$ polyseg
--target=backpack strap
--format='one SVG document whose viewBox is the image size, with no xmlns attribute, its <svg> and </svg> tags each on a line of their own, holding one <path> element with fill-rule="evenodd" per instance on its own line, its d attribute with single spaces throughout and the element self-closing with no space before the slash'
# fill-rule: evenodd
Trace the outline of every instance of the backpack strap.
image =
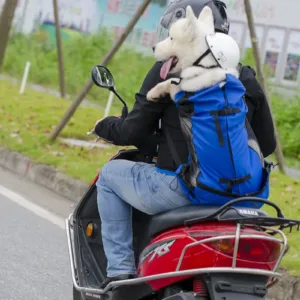
<svg viewBox="0 0 300 300">
<path fill-rule="evenodd" d="M 238 74 L 239 72 L 239 78 L 243 69 L 243 65 L 240 63 L 239 63 L 237 68 Z"/>
<path fill-rule="evenodd" d="M 168 127 L 165 127 L 164 130 L 165 130 L 165 134 L 170 151 L 173 159 L 177 166 L 177 167 L 181 165 L 182 164 L 182 160 L 181 160 L 177 151 L 176 148 L 175 144 L 172 138 Z"/>
<path fill-rule="evenodd" d="M 220 178 L 219 181 L 220 183 L 224 183 L 227 184 L 227 188 L 226 189 L 228 193 L 232 193 L 232 189 L 233 185 L 236 185 L 241 184 L 251 179 L 251 175 L 249 173 L 248 175 L 240 178 L 234 179 Z"/>
<path fill-rule="evenodd" d="M 183 161 L 181 160 L 179 155 L 176 149 L 176 147 L 171 135 L 168 127 L 165 126 L 164 128 L 165 134 L 167 141 L 168 146 L 170 150 L 171 154 L 172 157 L 177 166 L 178 167 L 183 164 Z M 184 113 L 185 116 L 189 114 L 188 111 L 190 111 L 190 108 L 188 98 L 195 93 L 190 92 L 184 92 L 184 94 L 182 98 L 178 100 L 178 103 L 180 107 L 179 114 L 180 112 Z M 185 107 L 189 110 L 186 112 L 184 112 L 184 107 Z"/>
<path fill-rule="evenodd" d="M 210 114 L 211 116 L 215 116 L 214 120 L 217 133 L 220 145 L 223 146 L 224 146 L 225 143 L 224 140 L 222 133 L 221 127 L 219 119 L 220 116 L 225 116 L 233 114 L 240 112 L 240 109 L 238 108 L 225 108 L 227 109 L 219 110 L 214 110 L 210 111 Z"/>
</svg>

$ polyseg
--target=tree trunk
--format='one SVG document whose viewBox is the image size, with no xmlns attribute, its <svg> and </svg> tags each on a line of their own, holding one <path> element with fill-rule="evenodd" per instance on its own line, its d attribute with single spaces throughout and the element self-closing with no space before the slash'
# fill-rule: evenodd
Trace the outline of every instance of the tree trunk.
<svg viewBox="0 0 300 300">
<path fill-rule="evenodd" d="M 124 42 L 127 37 L 146 9 L 151 1 L 152 0 L 144 0 L 134 15 L 132 19 L 128 24 L 121 35 L 118 39 L 114 44 L 110 50 L 105 56 L 100 65 L 104 65 L 108 64 L 115 54 L 119 49 Z M 71 118 L 80 104 L 84 98 L 88 93 L 93 85 L 91 77 L 85 84 L 80 91 L 66 112 L 57 126 L 50 135 L 49 138 L 51 141 L 55 140 L 60 133 Z"/>
<path fill-rule="evenodd" d="M 3 7 L 2 13 L 0 19 L 0 70 L 1 70 L 3 63 L 6 49 L 8 41 L 14 15 L 18 2 L 18 0 L 6 0 Z"/>
<path fill-rule="evenodd" d="M 258 80 L 261 85 L 263 89 L 272 114 L 272 118 L 275 130 L 275 134 L 277 145 L 275 152 L 276 158 L 279 164 L 279 168 L 280 172 L 284 174 L 286 173 L 285 168 L 285 163 L 283 154 L 275 122 L 274 122 L 268 90 L 263 71 L 263 67 L 261 61 L 260 53 L 257 36 L 256 34 L 253 15 L 250 0 L 244 0 L 245 11 L 247 16 L 249 30 L 251 38 L 252 45 L 254 57 L 255 58 L 258 78 Z"/>
</svg>

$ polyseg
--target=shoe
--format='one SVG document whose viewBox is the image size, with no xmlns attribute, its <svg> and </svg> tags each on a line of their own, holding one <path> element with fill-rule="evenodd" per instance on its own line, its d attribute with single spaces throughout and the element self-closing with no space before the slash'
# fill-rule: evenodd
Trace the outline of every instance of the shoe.
<svg viewBox="0 0 300 300">
<path fill-rule="evenodd" d="M 115 281 L 126 280 L 135 278 L 135 275 L 131 274 L 123 274 L 125 275 L 121 275 L 113 277 L 108 277 L 101 283 L 100 287 L 101 289 L 105 289 L 106 286 L 111 282 Z"/>
</svg>

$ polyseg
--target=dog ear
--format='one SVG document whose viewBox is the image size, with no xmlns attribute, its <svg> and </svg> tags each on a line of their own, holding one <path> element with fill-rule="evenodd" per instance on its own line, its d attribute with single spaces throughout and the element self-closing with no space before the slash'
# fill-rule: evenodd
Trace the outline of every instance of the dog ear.
<svg viewBox="0 0 300 300">
<path fill-rule="evenodd" d="M 186 18 L 189 20 L 194 21 L 195 19 L 196 18 L 192 8 L 189 4 L 186 9 Z"/>
<path fill-rule="evenodd" d="M 203 10 L 201 11 L 199 16 L 198 19 L 202 24 L 202 28 L 204 29 L 206 34 L 211 34 L 215 33 L 214 20 L 213 14 L 211 9 L 209 6 L 205 6 Z"/>
<path fill-rule="evenodd" d="M 190 34 L 188 35 L 191 36 L 193 39 L 194 37 L 196 32 L 197 26 L 197 19 L 195 15 L 191 6 L 187 6 L 186 11 L 186 18 L 188 22 L 187 21 L 187 26 L 186 31 L 189 31 Z"/>
</svg>

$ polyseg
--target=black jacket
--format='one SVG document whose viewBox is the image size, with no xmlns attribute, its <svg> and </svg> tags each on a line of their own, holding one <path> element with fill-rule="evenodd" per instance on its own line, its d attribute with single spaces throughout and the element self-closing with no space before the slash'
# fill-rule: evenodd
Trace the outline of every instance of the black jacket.
<svg viewBox="0 0 300 300">
<path fill-rule="evenodd" d="M 129 145 L 135 146 L 145 153 L 150 154 L 154 154 L 158 142 L 159 146 L 156 166 L 162 169 L 174 171 L 177 167 L 172 157 L 166 138 L 159 138 L 154 135 L 158 123 L 161 118 L 162 122 L 162 128 L 168 127 L 169 131 L 178 153 L 180 159 L 183 163 L 187 161 L 188 153 L 187 145 L 180 127 L 178 112 L 174 102 L 168 97 L 157 102 L 151 102 L 146 99 L 146 93 L 157 84 L 162 81 L 159 74 L 162 63 L 157 62 L 146 76 L 139 93 L 136 94 L 136 101 L 132 110 L 124 120 L 116 117 L 108 117 L 97 124 L 95 131 L 101 137 L 118 145 L 124 146 Z M 273 125 L 269 107 L 261 87 L 255 77 L 255 72 L 249 67 L 243 67 L 241 73 L 240 79 L 246 89 L 246 101 L 248 108 L 248 112 L 247 117 L 257 138 L 258 142 L 265 157 L 269 155 L 275 150 L 276 144 Z"/>
</svg>

